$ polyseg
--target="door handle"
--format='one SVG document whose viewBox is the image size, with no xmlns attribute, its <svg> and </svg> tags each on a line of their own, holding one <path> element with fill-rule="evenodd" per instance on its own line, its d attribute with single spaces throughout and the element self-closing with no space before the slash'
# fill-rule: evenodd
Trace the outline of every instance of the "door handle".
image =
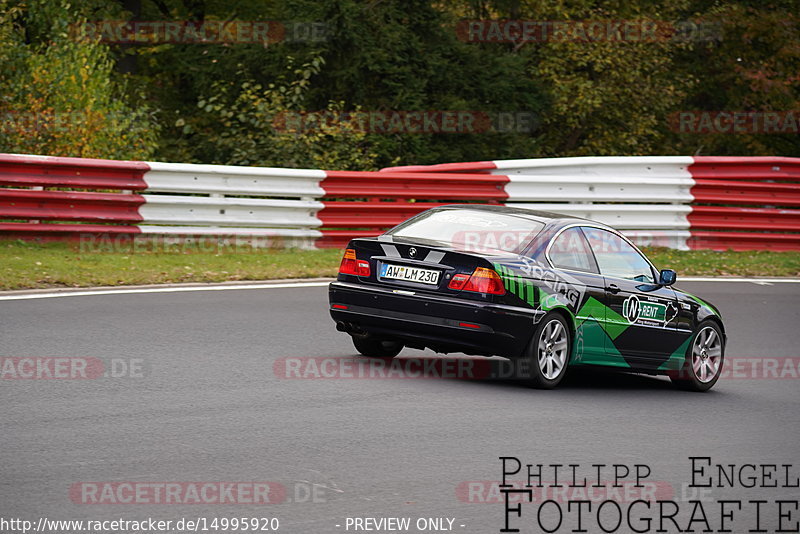
<svg viewBox="0 0 800 534">
<path fill-rule="evenodd" d="M 615 284 L 611 284 L 605 288 L 605 290 L 611 293 L 615 294 L 619 292 L 620 292 L 620 288 L 616 285 Z"/>
</svg>

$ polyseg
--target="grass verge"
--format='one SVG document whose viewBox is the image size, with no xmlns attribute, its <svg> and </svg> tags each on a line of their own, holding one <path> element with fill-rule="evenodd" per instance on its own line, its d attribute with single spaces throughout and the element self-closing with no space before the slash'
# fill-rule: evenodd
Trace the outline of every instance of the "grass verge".
<svg viewBox="0 0 800 534">
<path fill-rule="evenodd" d="M 0 290 L 34 288 L 106 286 L 198 282 L 212 282 L 324 277 L 336 276 L 342 253 L 338 250 L 257 249 L 248 247 L 222 248 L 208 252 L 187 251 L 178 246 L 163 248 L 157 252 L 142 250 L 96 251 L 91 252 L 81 251 L 78 244 L 66 243 L 41 243 L 17 241 L 0 241 Z"/>
<path fill-rule="evenodd" d="M 717 251 L 703 250 L 681 251 L 665 248 L 644 247 L 643 250 L 658 268 L 667 268 L 675 270 L 678 274 L 678 282 L 681 276 L 695 276 L 796 277 L 800 276 L 800 252 L 748 251 Z"/>
<path fill-rule="evenodd" d="M 0 241 L 0 290 L 14 289 L 198 282 L 211 282 L 323 277 L 335 277 L 341 257 L 340 250 L 254 249 L 243 247 L 203 252 L 182 249 L 178 247 L 158 250 L 81 251 L 77 244 L 63 243 L 42 243 L 18 241 Z M 673 268 L 680 276 L 800 276 L 800 252 L 739 252 L 679 251 L 662 248 L 646 248 L 645 251 L 659 268 Z"/>
</svg>

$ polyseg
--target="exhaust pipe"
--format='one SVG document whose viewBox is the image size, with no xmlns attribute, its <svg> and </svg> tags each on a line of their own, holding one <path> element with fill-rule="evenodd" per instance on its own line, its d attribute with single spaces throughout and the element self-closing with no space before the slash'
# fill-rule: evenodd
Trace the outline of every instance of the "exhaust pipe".
<svg viewBox="0 0 800 534">
<path fill-rule="evenodd" d="M 341 321 L 337 321 L 336 326 L 336 330 L 342 332 L 357 336 L 366 336 L 369 334 L 365 331 L 357 324 Z"/>
</svg>

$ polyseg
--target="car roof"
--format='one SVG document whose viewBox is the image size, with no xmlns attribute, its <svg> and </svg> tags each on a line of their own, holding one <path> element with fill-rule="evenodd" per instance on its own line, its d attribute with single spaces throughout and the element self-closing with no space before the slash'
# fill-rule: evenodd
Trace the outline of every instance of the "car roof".
<svg viewBox="0 0 800 534">
<path fill-rule="evenodd" d="M 569 224 L 574 224 L 578 222 L 585 222 L 604 227 L 608 225 L 588 219 L 553 212 L 541 211 L 532 209 L 499 205 L 475 204 L 450 204 L 433 208 L 434 210 L 455 209 L 467 209 L 491 212 L 509 215 L 515 215 L 534 220 L 546 225 L 551 223 L 557 226 Z"/>
</svg>

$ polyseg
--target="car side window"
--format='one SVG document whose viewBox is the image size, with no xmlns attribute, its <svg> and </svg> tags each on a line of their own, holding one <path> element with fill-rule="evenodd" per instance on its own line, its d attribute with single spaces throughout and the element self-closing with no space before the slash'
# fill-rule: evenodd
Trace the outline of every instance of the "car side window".
<svg viewBox="0 0 800 534">
<path fill-rule="evenodd" d="M 647 260 L 631 245 L 614 233 L 598 228 L 584 227 L 583 230 L 594 254 L 601 274 L 613 277 L 651 283 L 655 283 L 654 274 L 651 266 Z"/>
<path fill-rule="evenodd" d="M 593 273 L 597 273 L 598 269 L 588 243 L 582 231 L 577 227 L 565 229 L 553 241 L 548 252 L 550 260 L 554 267 L 578 271 Z"/>
</svg>

